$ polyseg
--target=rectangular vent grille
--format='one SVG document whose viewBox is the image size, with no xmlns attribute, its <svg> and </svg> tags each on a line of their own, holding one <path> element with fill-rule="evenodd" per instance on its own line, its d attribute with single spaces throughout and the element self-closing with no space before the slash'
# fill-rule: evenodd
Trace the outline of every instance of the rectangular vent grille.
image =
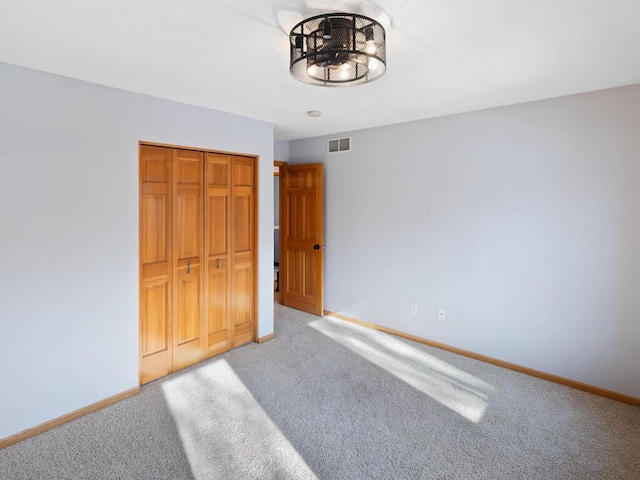
<svg viewBox="0 0 640 480">
<path fill-rule="evenodd" d="M 351 137 L 346 137 L 342 138 L 332 139 L 328 140 L 328 153 L 334 153 L 347 151 L 351 151 Z"/>
</svg>

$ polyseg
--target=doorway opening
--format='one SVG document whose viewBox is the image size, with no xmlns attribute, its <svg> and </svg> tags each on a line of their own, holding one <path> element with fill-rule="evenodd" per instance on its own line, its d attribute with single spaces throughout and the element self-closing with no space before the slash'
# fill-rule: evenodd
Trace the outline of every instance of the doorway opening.
<svg viewBox="0 0 640 480">
<path fill-rule="evenodd" d="M 287 162 L 275 160 L 274 163 L 273 177 L 274 181 L 274 302 L 280 303 L 280 167 L 287 165 Z"/>
</svg>

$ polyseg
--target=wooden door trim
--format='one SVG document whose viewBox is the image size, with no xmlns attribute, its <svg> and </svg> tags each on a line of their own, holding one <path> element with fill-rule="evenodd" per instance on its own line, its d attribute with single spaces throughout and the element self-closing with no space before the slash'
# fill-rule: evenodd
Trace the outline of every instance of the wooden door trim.
<svg viewBox="0 0 640 480">
<path fill-rule="evenodd" d="M 230 155 L 248 157 L 252 157 L 257 159 L 260 157 L 255 154 L 244 153 L 240 152 L 232 152 L 220 150 L 203 148 L 199 147 L 178 145 L 161 143 L 157 142 L 148 141 L 144 141 L 140 140 L 138 143 L 141 145 L 161 147 L 175 149 L 186 150 L 190 150 L 199 152 L 210 153 L 215 153 L 223 155 Z"/>
<path fill-rule="evenodd" d="M 0 449 L 4 448 L 27 439 L 31 437 L 47 431 L 51 429 L 101 409 L 137 394 L 140 392 L 140 385 L 81 408 L 33 427 L 4 438 L 0 439 Z"/>
<path fill-rule="evenodd" d="M 403 338 L 480 361 L 549 381 L 611 399 L 640 407 L 640 397 L 635 397 L 624 394 L 552 374 L 473 352 L 449 345 L 424 338 L 345 315 L 325 310 L 324 314 L 332 317 Z"/>
<path fill-rule="evenodd" d="M 254 176 L 253 180 L 254 186 L 254 204 L 253 209 L 254 209 L 253 232 L 252 239 L 254 247 L 254 262 L 253 269 L 254 291 L 253 299 L 254 305 L 254 317 L 255 319 L 253 327 L 253 342 L 259 342 L 259 301 L 259 276 L 258 278 L 259 252 L 258 232 L 259 226 L 259 173 L 260 157 L 254 154 Z"/>
<path fill-rule="evenodd" d="M 284 161 L 274 160 L 274 167 L 280 167 L 288 165 L 288 162 Z M 274 169 L 273 176 L 278 176 L 280 175 L 279 168 L 278 171 L 275 171 Z"/>
<path fill-rule="evenodd" d="M 263 343 L 270 340 L 274 339 L 276 337 L 275 333 L 272 333 L 265 336 L 261 337 L 260 337 L 256 339 L 256 343 Z"/>
</svg>

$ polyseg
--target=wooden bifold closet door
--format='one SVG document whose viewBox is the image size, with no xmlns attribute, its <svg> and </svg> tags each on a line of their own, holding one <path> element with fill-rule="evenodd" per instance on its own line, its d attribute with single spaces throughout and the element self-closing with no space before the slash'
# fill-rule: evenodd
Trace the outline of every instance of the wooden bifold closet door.
<svg viewBox="0 0 640 480">
<path fill-rule="evenodd" d="M 253 340 L 255 327 L 255 157 L 249 157 L 141 144 L 140 149 L 140 383 L 145 383 Z"/>
</svg>

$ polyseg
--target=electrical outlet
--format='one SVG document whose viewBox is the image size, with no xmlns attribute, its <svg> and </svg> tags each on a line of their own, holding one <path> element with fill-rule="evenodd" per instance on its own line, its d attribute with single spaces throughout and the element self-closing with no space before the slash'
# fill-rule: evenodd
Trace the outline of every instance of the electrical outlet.
<svg viewBox="0 0 640 480">
<path fill-rule="evenodd" d="M 444 321 L 446 320 L 446 311 L 443 309 L 438 309 L 438 316 L 439 320 Z"/>
<path fill-rule="evenodd" d="M 417 314 L 418 312 L 418 304 L 416 303 L 411 303 L 410 306 L 410 310 L 412 314 Z"/>
</svg>

